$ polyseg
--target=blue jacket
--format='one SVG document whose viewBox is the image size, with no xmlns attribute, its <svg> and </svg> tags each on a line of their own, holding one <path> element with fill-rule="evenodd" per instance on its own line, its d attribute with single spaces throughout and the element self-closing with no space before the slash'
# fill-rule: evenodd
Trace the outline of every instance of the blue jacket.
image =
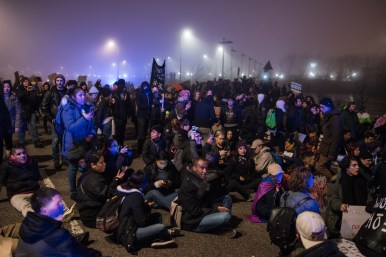
<svg viewBox="0 0 386 257">
<path fill-rule="evenodd" d="M 82 114 L 82 108 L 83 108 L 85 112 L 89 112 L 89 110 L 92 106 L 87 103 L 82 107 L 80 106 L 70 97 L 67 98 L 63 98 L 61 103 L 63 106 L 62 119 L 65 129 L 62 140 L 62 156 L 66 157 L 69 150 L 73 149 L 74 143 L 80 142 L 84 140 L 87 135 L 96 135 L 95 127 L 93 119 L 87 121 Z M 67 99 L 67 101 L 64 100 Z"/>
</svg>

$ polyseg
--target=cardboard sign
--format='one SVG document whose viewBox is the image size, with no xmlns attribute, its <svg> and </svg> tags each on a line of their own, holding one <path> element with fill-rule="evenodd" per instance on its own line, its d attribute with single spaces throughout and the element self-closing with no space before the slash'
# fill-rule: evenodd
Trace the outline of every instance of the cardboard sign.
<svg viewBox="0 0 386 257">
<path fill-rule="evenodd" d="M 302 89 L 302 85 L 298 83 L 292 82 L 291 83 L 291 91 L 293 91 L 295 93 L 301 93 Z"/>
<path fill-rule="evenodd" d="M 343 212 L 341 228 L 341 236 L 346 239 L 353 239 L 354 237 L 357 233 L 362 225 L 369 219 L 370 215 L 370 214 L 365 211 L 366 206 L 349 206 L 348 208 L 348 212 Z"/>
</svg>

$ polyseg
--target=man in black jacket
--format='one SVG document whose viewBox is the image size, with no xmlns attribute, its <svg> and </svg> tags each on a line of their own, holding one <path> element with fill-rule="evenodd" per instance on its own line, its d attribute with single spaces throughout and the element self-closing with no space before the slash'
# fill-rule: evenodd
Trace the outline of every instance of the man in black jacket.
<svg viewBox="0 0 386 257">
<path fill-rule="evenodd" d="M 41 109 L 44 116 L 48 118 L 49 121 L 51 121 L 52 135 L 52 154 L 54 162 L 54 169 L 61 169 L 59 144 L 61 143 L 61 138 L 59 138 L 55 131 L 53 127 L 53 122 L 57 113 L 58 107 L 60 106 L 61 100 L 68 92 L 65 86 L 64 88 L 65 82 L 65 77 L 59 73 L 54 80 L 55 86 L 51 88 L 49 92 L 44 95 L 41 105 Z"/>
<path fill-rule="evenodd" d="M 31 135 L 33 144 L 34 144 L 35 148 L 42 148 L 43 146 L 39 138 L 37 124 L 36 116 L 36 112 L 39 106 L 39 100 L 38 91 L 37 87 L 32 85 L 29 79 L 24 76 L 21 81 L 23 85 L 16 91 L 16 95 L 21 103 L 22 109 L 22 115 L 23 123 L 26 124 Z M 25 136 L 25 131 L 23 128 L 21 135 L 20 141 L 24 144 Z"/>
<path fill-rule="evenodd" d="M 210 193 L 208 185 L 205 180 L 208 164 L 206 160 L 199 157 L 193 160 L 193 166 L 188 171 L 182 183 L 178 196 L 178 200 L 183 209 L 182 218 L 182 229 L 190 231 L 201 232 L 206 232 L 214 229 L 221 228 L 228 224 L 231 218 L 231 212 L 232 202 L 231 197 L 227 195 L 221 199 L 214 199 L 214 195 Z M 228 236 L 232 237 L 236 236 L 236 231 L 229 228 L 225 228 Z"/>
<path fill-rule="evenodd" d="M 28 211 L 32 211 L 31 205 L 29 201 L 32 195 L 36 190 L 40 188 L 39 181 L 41 179 L 39 171 L 38 163 L 30 157 L 28 156 L 25 148 L 21 146 L 17 146 L 12 149 L 10 157 L 7 168 L 0 173 L 0 191 L 3 184 L 7 189 L 7 196 L 10 200 L 11 204 L 19 211 L 22 212 L 23 216 L 25 217 Z"/>
</svg>

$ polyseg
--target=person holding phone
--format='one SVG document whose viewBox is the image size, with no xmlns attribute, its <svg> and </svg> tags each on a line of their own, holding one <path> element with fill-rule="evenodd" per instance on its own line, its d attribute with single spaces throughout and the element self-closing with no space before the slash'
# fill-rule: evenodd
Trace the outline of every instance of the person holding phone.
<svg viewBox="0 0 386 257">
<path fill-rule="evenodd" d="M 96 133 L 93 118 L 95 113 L 89 109 L 93 106 L 87 103 L 84 90 L 80 88 L 75 88 L 70 90 L 67 100 L 67 104 L 64 105 L 63 110 L 62 117 L 65 129 L 63 136 L 62 151 L 63 158 L 66 158 L 69 164 L 68 175 L 71 197 L 72 199 L 76 199 L 77 195 L 76 182 L 76 175 L 79 159 L 82 158 L 92 142 L 92 140 Z"/>
<path fill-rule="evenodd" d="M 144 171 L 146 175 L 147 183 L 144 189 L 145 197 L 144 195 L 145 200 L 153 199 L 158 206 L 166 210 L 170 210 L 171 203 L 177 195 L 175 190 L 180 187 L 180 182 L 177 170 L 171 161 L 168 152 L 162 151 L 157 154 L 155 162 L 145 167 Z"/>
</svg>

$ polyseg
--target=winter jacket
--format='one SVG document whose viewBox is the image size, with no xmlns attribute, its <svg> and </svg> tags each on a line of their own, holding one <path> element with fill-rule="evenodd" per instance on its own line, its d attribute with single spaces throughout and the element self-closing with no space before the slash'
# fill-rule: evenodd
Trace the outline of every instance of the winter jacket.
<svg viewBox="0 0 386 257">
<path fill-rule="evenodd" d="M 1 121 L 0 132 L 0 136 L 12 133 L 12 127 L 10 115 L 6 105 L 2 97 L 0 99 L 0 117 Z"/>
<path fill-rule="evenodd" d="M 112 183 L 108 184 L 106 179 L 102 173 L 98 173 L 94 171 L 90 170 L 85 173 L 78 179 L 77 188 L 78 193 L 77 206 L 80 216 L 80 218 L 85 226 L 90 227 L 95 227 L 96 219 L 97 214 L 103 206 L 107 199 L 112 196 L 116 189 L 119 180 L 115 178 Z"/>
<path fill-rule="evenodd" d="M 48 117 L 51 120 L 55 119 L 56 113 L 57 115 L 57 110 L 61 102 L 61 100 L 64 96 L 68 94 L 67 88 L 63 88 L 63 90 L 58 90 L 56 86 L 53 86 L 49 91 L 44 94 L 41 104 L 41 110 L 44 116 Z"/>
<path fill-rule="evenodd" d="M 14 255 L 16 257 L 49 257 L 53 256 L 58 257 L 75 257 L 79 256 L 86 257 L 97 257 L 102 256 L 100 252 L 87 247 L 80 243 L 71 235 L 69 231 L 61 227 L 62 223 L 46 216 L 36 213 L 28 212 L 26 217 L 22 223 L 19 234 L 20 236 L 18 245 Z"/>
<path fill-rule="evenodd" d="M 352 112 L 347 109 L 341 112 L 341 122 L 343 130 L 346 130 L 351 132 L 352 138 L 354 140 L 358 140 L 358 132 L 357 134 L 359 127 L 359 120 L 356 112 Z"/>
<path fill-rule="evenodd" d="M 195 111 L 195 119 L 193 123 L 194 125 L 198 127 L 211 128 L 214 123 L 215 123 L 216 119 L 216 117 L 214 109 L 214 104 L 213 97 L 209 96 L 197 103 Z"/>
<path fill-rule="evenodd" d="M 165 196 L 169 195 L 175 192 L 176 189 L 179 188 L 181 183 L 179 179 L 179 175 L 177 170 L 173 164 L 169 161 L 168 165 L 164 168 L 163 173 L 161 175 L 160 171 L 154 163 L 149 165 L 145 167 L 144 171 L 147 179 L 147 184 L 145 188 L 144 187 L 144 192 L 145 194 L 150 191 L 155 189 L 159 191 Z M 164 187 L 156 188 L 154 184 L 154 183 L 159 180 L 167 180 L 171 181 L 171 184 L 166 187 Z"/>
<path fill-rule="evenodd" d="M 62 100 L 63 109 L 62 116 L 62 120 L 64 124 L 65 129 L 62 140 L 62 155 L 67 158 L 67 153 L 73 148 L 75 143 L 83 142 L 85 138 L 89 135 L 95 135 L 96 133 L 93 119 L 87 120 L 83 117 L 82 110 L 84 110 L 87 114 L 92 106 L 86 103 L 83 107 L 79 106 L 71 97 L 68 97 L 66 103 Z"/>
<path fill-rule="evenodd" d="M 136 96 L 137 114 L 137 118 L 145 119 L 149 119 L 152 109 L 152 102 L 153 102 L 152 98 L 152 94 L 150 91 L 147 93 L 141 88 L 141 89 Z"/>
<path fill-rule="evenodd" d="M 210 214 L 218 212 L 217 208 L 218 204 L 214 204 L 213 194 L 212 196 L 209 192 L 209 188 L 206 182 L 192 171 L 188 171 L 185 176 L 182 182 L 181 187 L 178 193 L 178 200 L 183 209 L 182 214 L 182 229 L 190 231 L 196 229 L 199 224 L 204 217 Z"/>
<path fill-rule="evenodd" d="M 15 94 L 11 93 L 10 93 L 8 98 L 6 100 L 5 98 L 5 103 L 9 112 L 10 117 L 11 121 L 12 131 L 14 131 L 16 127 L 17 128 L 21 129 L 22 127 L 22 111 L 20 103 L 18 99 Z"/>
<path fill-rule="evenodd" d="M 147 165 L 154 162 L 156 157 L 160 151 L 165 150 L 166 148 L 166 144 L 164 140 L 162 139 L 162 135 L 161 138 L 158 139 L 158 141 L 155 141 L 149 138 L 148 137 L 144 143 L 142 153 L 143 160 L 145 163 Z"/>
<path fill-rule="evenodd" d="M 264 146 L 258 154 L 253 158 L 255 163 L 255 169 L 258 174 L 263 175 L 267 173 L 267 169 L 269 165 L 275 163 L 275 161 L 270 152 L 270 151 L 269 147 Z"/>
<path fill-rule="evenodd" d="M 14 158 L 11 156 L 7 167 L 0 172 L 0 188 L 4 185 L 7 189 L 7 196 L 10 200 L 14 195 L 24 193 L 31 193 L 35 191 L 40 188 L 39 182 L 38 182 L 41 178 L 39 171 L 38 163 L 34 160 L 28 156 L 27 163 L 23 164 L 16 162 Z"/>
<path fill-rule="evenodd" d="M 22 86 L 15 92 L 18 98 L 21 105 L 23 111 L 22 113 L 22 117 L 24 121 L 28 121 L 30 120 L 33 113 L 38 110 L 40 98 L 39 100 L 39 93 L 37 89 L 31 90 L 29 91 Z"/>
<path fill-rule="evenodd" d="M 322 130 L 323 138 L 320 145 L 320 154 L 328 157 L 332 159 L 335 159 L 340 144 L 342 139 L 342 131 L 340 119 L 340 113 L 336 108 L 329 113 L 325 116 L 324 122 L 322 126 Z"/>
</svg>

